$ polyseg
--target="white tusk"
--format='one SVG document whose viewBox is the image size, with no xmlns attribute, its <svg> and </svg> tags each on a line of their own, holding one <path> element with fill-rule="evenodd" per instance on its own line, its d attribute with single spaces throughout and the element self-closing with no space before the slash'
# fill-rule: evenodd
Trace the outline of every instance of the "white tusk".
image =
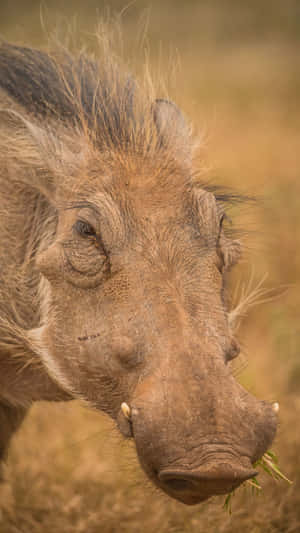
<svg viewBox="0 0 300 533">
<path fill-rule="evenodd" d="M 129 421 L 131 418 L 131 410 L 127 403 L 123 402 L 121 405 L 121 409 L 126 419 L 127 418 Z"/>
<path fill-rule="evenodd" d="M 272 404 L 272 408 L 275 413 L 278 413 L 279 411 L 279 403 L 276 402 Z"/>
</svg>

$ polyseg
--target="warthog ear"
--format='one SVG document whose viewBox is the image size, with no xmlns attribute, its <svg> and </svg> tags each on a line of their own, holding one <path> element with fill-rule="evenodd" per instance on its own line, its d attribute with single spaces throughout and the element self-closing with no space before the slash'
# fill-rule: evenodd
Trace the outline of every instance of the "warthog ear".
<svg viewBox="0 0 300 533">
<path fill-rule="evenodd" d="M 215 248 L 217 244 L 219 229 L 219 219 L 218 210 L 215 197 L 211 192 L 206 191 L 202 189 L 199 189 L 194 192 L 194 198 L 196 202 L 197 206 L 198 218 L 198 224 L 200 229 L 200 233 L 207 247 L 211 248 L 211 247 Z"/>
<path fill-rule="evenodd" d="M 190 161 L 192 153 L 191 130 L 179 108 L 171 101 L 164 99 L 156 99 L 152 107 L 154 120 L 161 142 L 162 146 L 166 146 L 169 150 L 171 148 L 177 158 L 184 157 L 185 160 Z"/>
<path fill-rule="evenodd" d="M 41 128 L 35 123 L 24 117 L 16 111 L 9 109 L 0 109 L 0 156 L 3 162 L 2 167 L 7 168 L 12 180 L 16 180 L 36 189 L 50 200 L 53 196 L 54 189 L 53 176 L 50 170 L 50 160 L 54 147 L 54 138 L 45 130 Z"/>
<path fill-rule="evenodd" d="M 55 204 L 55 196 L 57 185 L 62 182 L 64 178 L 73 174 L 81 160 L 81 155 L 85 148 L 79 135 L 67 134 L 65 129 L 57 123 L 56 131 L 44 122 L 42 128 L 33 121 L 14 110 L 6 109 L 0 109 L 0 168 L 5 168 L 11 175 L 11 179 L 25 184 L 36 190 L 48 199 L 50 203 Z"/>
<path fill-rule="evenodd" d="M 228 271 L 239 260 L 241 253 L 241 245 L 240 241 L 232 239 L 225 234 L 223 223 L 226 218 L 226 214 L 220 212 L 220 208 L 213 193 L 200 189 L 194 192 L 194 198 L 197 204 L 198 220 L 201 235 L 207 247 L 216 247 L 223 264 L 223 270 Z"/>
<path fill-rule="evenodd" d="M 219 242 L 219 247 L 222 257 L 224 265 L 224 270 L 228 271 L 232 267 L 238 262 L 241 256 L 242 251 L 241 242 L 238 240 L 233 240 L 226 237 L 223 230 L 221 231 Z"/>
</svg>

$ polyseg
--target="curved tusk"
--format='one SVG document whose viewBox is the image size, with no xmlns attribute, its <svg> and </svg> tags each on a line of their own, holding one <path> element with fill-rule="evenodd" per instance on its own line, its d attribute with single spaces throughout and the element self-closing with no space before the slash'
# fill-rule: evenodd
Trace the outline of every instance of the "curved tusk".
<svg viewBox="0 0 300 533">
<path fill-rule="evenodd" d="M 131 410 L 127 403 L 123 402 L 121 405 L 121 409 L 123 413 L 123 414 L 129 421 L 131 418 Z"/>
<path fill-rule="evenodd" d="M 278 402 L 274 402 L 272 405 L 272 408 L 275 413 L 278 413 L 279 411 L 279 404 Z"/>
</svg>

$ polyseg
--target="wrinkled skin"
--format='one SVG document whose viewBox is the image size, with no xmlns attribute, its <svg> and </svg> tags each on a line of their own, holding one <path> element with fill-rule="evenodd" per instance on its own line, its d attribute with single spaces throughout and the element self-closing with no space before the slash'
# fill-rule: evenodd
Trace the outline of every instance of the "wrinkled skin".
<svg viewBox="0 0 300 533">
<path fill-rule="evenodd" d="M 1 352 L 0 411 L 7 420 L 14 415 L 14 405 L 18 406 L 17 422 L 7 424 L 0 437 L 0 456 L 29 403 L 38 399 L 59 400 L 81 398 L 113 417 L 124 435 L 134 439 L 141 466 L 156 485 L 173 497 L 187 504 L 196 504 L 216 494 L 225 494 L 256 474 L 252 466 L 271 445 L 276 429 L 276 416 L 269 404 L 257 400 L 240 386 L 230 373 L 228 362 L 238 355 L 238 346 L 231 330 L 224 294 L 224 275 L 239 258 L 239 243 L 225 236 L 223 209 L 212 193 L 206 191 L 193 179 L 187 130 L 181 114 L 173 104 L 158 99 L 152 110 L 161 145 L 156 158 L 130 150 L 103 155 L 84 146 L 85 140 L 78 141 L 78 148 L 52 155 L 54 162 L 47 163 L 54 176 L 59 161 L 69 158 L 68 166 L 55 182 L 44 180 L 38 191 L 44 200 L 34 200 L 34 230 L 29 233 L 32 249 L 26 255 L 26 266 L 20 261 L 19 284 L 30 270 L 30 282 L 24 281 L 23 295 L 36 284 L 39 304 L 39 321 L 33 314 L 24 330 L 15 327 L 13 335 L 21 337 L 21 357 L 27 357 L 31 364 L 20 364 L 10 353 L 12 342 Z M 42 129 L 23 121 L 21 126 L 29 131 L 44 159 L 50 158 L 46 135 Z M 2 196 L 9 205 L 0 214 L 6 220 L 13 189 Z M 30 194 L 21 188 L 19 196 L 25 206 Z M 19 115 L 14 115 L 8 128 L 18 128 Z M 17 236 L 27 221 L 19 215 Z M 129 407 L 129 420 L 120 408 L 124 401 Z M 7 165 L 10 179 L 22 178 Z M 13 261 L 7 268 L 7 281 L 15 268 Z M 24 315 L 33 304 L 29 295 Z M 41 364 L 37 370 L 31 363 L 33 359 Z M 30 165 L 34 163 L 36 155 L 31 152 Z M 45 197 L 49 203 L 47 223 Z M 1 403 L 12 406 L 1 410 Z"/>
<path fill-rule="evenodd" d="M 274 436 L 275 418 L 270 406 L 258 401 L 244 390 L 231 375 L 226 363 L 238 354 L 238 347 L 229 330 L 228 319 L 222 296 L 223 270 L 232 265 L 225 265 L 221 247 L 222 231 L 213 194 L 191 189 L 187 195 L 178 186 L 178 195 L 157 185 L 155 191 L 146 189 L 147 176 L 140 176 L 141 186 L 127 174 L 113 186 L 109 195 L 98 186 L 89 208 L 62 210 L 55 243 L 37 259 L 39 268 L 49 282 L 53 319 L 37 333 L 43 345 L 49 372 L 64 377 L 67 390 L 73 390 L 118 420 L 121 430 L 135 439 L 138 455 L 142 466 L 154 483 L 174 497 L 188 504 L 197 503 L 212 495 L 225 493 L 255 474 L 252 465 L 266 450 Z M 102 238 L 98 243 L 94 235 L 79 235 L 77 228 L 78 220 L 85 220 Z M 132 423 L 126 422 L 120 407 L 125 400 L 132 410 Z M 124 220 L 121 215 L 120 198 L 126 198 L 128 219 Z M 194 226 L 187 215 L 193 209 Z M 200 231 L 201 226 L 206 228 L 206 238 Z M 234 247 L 236 243 L 225 242 L 227 247 Z"/>
</svg>

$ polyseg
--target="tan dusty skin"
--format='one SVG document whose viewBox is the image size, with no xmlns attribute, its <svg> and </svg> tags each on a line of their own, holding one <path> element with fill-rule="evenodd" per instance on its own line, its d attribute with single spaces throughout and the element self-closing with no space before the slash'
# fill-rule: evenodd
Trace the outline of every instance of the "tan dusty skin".
<svg viewBox="0 0 300 533">
<path fill-rule="evenodd" d="M 152 481 L 171 496 L 188 504 L 197 503 L 213 495 L 228 492 L 255 474 L 252 465 L 268 448 L 275 435 L 277 409 L 249 394 L 233 379 L 227 363 L 240 352 L 231 327 L 225 296 L 225 274 L 240 257 L 240 243 L 225 231 L 225 216 L 230 197 L 211 192 L 204 187 L 193 165 L 193 146 L 189 127 L 177 107 L 171 102 L 154 98 L 143 84 L 139 86 L 107 57 L 95 64 L 83 56 L 78 59 L 58 50 L 52 55 L 2 44 L 0 48 L 0 245 L 1 261 L 0 284 L 0 458 L 4 458 L 11 438 L 32 402 L 39 400 L 64 400 L 80 398 L 114 418 L 123 434 L 134 439 L 141 465 Z"/>
</svg>

